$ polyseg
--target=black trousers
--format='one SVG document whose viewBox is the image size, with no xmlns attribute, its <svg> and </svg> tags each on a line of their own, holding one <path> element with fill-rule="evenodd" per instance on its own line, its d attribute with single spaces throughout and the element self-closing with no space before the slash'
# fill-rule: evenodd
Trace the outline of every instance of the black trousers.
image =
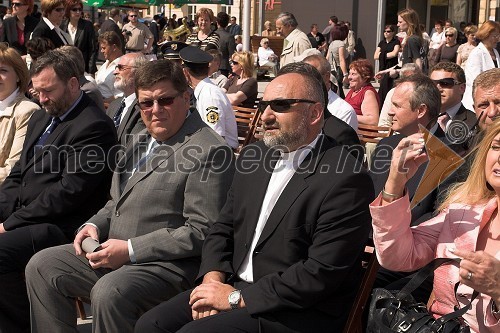
<svg viewBox="0 0 500 333">
<path fill-rule="evenodd" d="M 45 248 L 66 243 L 68 240 L 62 231 L 55 225 L 44 223 L 22 227 L 0 234 L 0 333 L 9 332 L 20 332 L 29 331 L 30 323 L 29 304 L 24 277 L 24 273 L 25 267 L 32 256 L 37 252 Z"/>
<path fill-rule="evenodd" d="M 338 317 L 332 317 L 314 310 L 290 311 L 278 311 L 267 315 L 251 316 L 245 308 L 224 312 L 194 321 L 189 304 L 189 297 L 192 290 L 188 290 L 146 312 L 136 323 L 134 333 L 169 333 L 173 332 L 184 333 L 190 332 L 211 333 L 220 333 L 243 332 L 253 333 L 266 332 L 278 333 L 293 332 L 341 332 L 343 328 L 348 312 Z"/>
</svg>

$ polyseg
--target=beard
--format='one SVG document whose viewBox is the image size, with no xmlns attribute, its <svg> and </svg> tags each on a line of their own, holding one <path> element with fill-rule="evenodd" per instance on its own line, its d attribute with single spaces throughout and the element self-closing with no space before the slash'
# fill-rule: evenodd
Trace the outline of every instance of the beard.
<svg viewBox="0 0 500 333">
<path fill-rule="evenodd" d="M 64 93 L 61 99 L 57 101 L 47 100 L 46 102 L 42 103 L 41 103 L 44 109 L 45 107 L 46 112 L 53 117 L 59 117 L 66 113 L 71 105 L 72 104 L 70 98 L 70 92 L 68 88 L 65 88 Z"/>
<path fill-rule="evenodd" d="M 308 143 L 306 140 L 308 136 L 310 131 L 308 127 L 307 120 L 307 115 L 305 112 L 300 119 L 299 125 L 295 129 L 285 132 L 280 129 L 280 123 L 276 120 L 271 123 L 264 123 L 263 126 L 264 130 L 267 129 L 275 129 L 279 130 L 278 134 L 273 134 L 266 132 L 264 132 L 263 140 L 265 145 L 269 147 L 275 148 L 280 150 L 289 151 L 291 147 L 298 147 Z"/>
<path fill-rule="evenodd" d="M 132 84 L 133 77 L 129 79 L 125 78 L 121 76 L 115 78 L 114 84 L 114 88 L 123 92 L 126 88 Z"/>
</svg>

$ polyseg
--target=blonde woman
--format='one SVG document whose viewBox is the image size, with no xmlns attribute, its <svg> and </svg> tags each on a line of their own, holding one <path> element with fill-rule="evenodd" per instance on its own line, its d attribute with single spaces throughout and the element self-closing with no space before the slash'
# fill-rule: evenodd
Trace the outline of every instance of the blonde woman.
<svg viewBox="0 0 500 333">
<path fill-rule="evenodd" d="M 230 63 L 233 76 L 229 79 L 224 88 L 229 99 L 232 105 L 253 108 L 258 94 L 258 85 L 257 80 L 253 77 L 254 69 L 254 58 L 253 54 L 245 51 L 240 52 L 233 53 Z"/>
<path fill-rule="evenodd" d="M 29 72 L 25 63 L 17 51 L 13 48 L 9 48 L 4 44 L 0 44 L 0 86 L 0 183 L 2 183 L 9 174 L 14 164 L 19 160 L 26 134 L 28 121 L 35 110 L 39 109 L 38 105 L 32 102 L 24 96 L 30 80 Z"/>
</svg>

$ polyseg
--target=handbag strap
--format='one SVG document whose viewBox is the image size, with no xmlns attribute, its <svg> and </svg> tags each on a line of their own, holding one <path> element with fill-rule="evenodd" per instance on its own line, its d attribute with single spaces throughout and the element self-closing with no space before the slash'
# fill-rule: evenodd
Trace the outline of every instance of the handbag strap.
<svg viewBox="0 0 500 333">
<path fill-rule="evenodd" d="M 421 285 L 433 271 L 443 264 L 448 263 L 454 261 L 460 264 L 461 258 L 436 258 L 419 270 L 407 284 L 400 290 L 396 296 L 397 299 L 401 300 L 405 298 L 409 295 Z"/>
</svg>

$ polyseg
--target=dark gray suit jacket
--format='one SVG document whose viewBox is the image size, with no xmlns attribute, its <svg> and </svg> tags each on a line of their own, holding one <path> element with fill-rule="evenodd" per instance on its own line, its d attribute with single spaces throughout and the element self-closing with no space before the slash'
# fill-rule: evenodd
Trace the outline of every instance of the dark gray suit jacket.
<svg viewBox="0 0 500 333">
<path fill-rule="evenodd" d="M 119 143 L 125 147 L 130 143 L 131 139 L 130 135 L 137 134 L 145 129 L 145 125 L 141 118 L 140 109 L 137 103 L 137 99 L 135 99 L 131 107 L 126 113 L 117 130 L 118 138 Z M 110 103 L 107 110 L 106 109 L 106 113 L 112 120 L 120 106 L 122 99 L 119 98 Z"/>
<path fill-rule="evenodd" d="M 233 35 L 232 35 L 222 28 L 220 28 L 215 31 L 220 36 L 219 43 L 219 50 L 222 54 L 222 57 L 220 67 L 221 70 L 225 70 L 232 71 L 229 64 L 229 60 L 232 55 L 235 51 L 236 47 Z"/>
<path fill-rule="evenodd" d="M 128 179 L 131 168 L 137 163 L 139 153 L 149 140 L 146 130 L 141 132 L 127 148 L 114 173 L 111 188 L 111 200 L 93 217 L 88 222 L 98 226 L 100 241 L 111 238 L 131 241 L 137 264 L 149 264 L 143 267 L 158 265 L 175 272 L 184 278 L 184 282 L 192 286 L 199 267 L 202 245 L 211 223 L 216 220 L 223 205 L 232 180 L 234 169 L 234 154 L 225 141 L 204 123 L 197 112 L 192 112 L 178 132 L 160 146 L 154 155 L 136 172 Z"/>
<path fill-rule="evenodd" d="M 26 43 L 30 38 L 31 34 L 37 25 L 39 20 L 29 14 L 25 19 L 24 36 L 24 43 L 25 44 L 21 45 L 18 40 L 17 29 L 17 17 L 12 17 L 6 18 L 3 22 L 4 29 L 4 33 L 0 41 L 4 42 L 8 42 L 10 46 L 16 49 L 21 55 L 27 55 Z"/>
</svg>

